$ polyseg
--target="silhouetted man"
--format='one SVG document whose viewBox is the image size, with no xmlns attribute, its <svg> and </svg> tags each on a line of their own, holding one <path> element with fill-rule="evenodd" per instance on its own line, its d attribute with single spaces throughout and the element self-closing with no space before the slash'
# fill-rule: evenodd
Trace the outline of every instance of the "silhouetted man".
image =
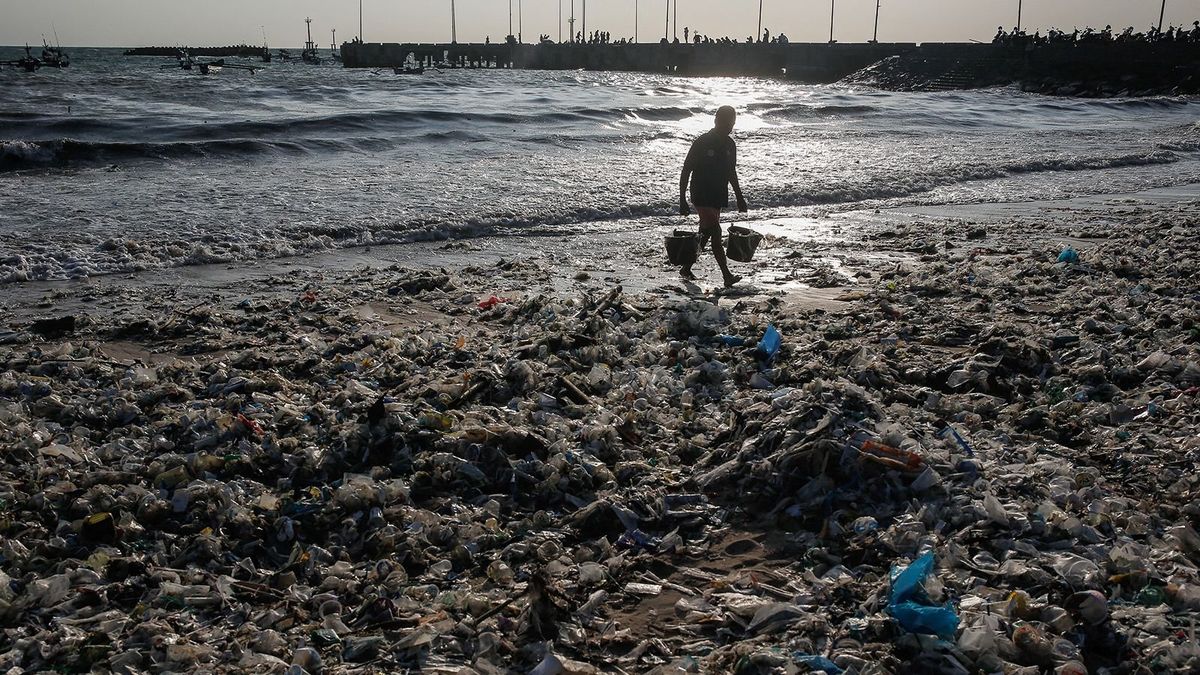
<svg viewBox="0 0 1200 675">
<path fill-rule="evenodd" d="M 736 170 L 736 145 L 730 135 L 736 123 L 736 112 L 731 106 L 723 106 L 716 112 L 714 128 L 694 141 L 685 160 L 679 183 L 680 211 L 683 216 L 691 215 L 686 195 L 690 177 L 691 198 L 699 216 L 701 249 L 708 238 L 712 239 L 712 250 L 723 275 L 725 287 L 730 287 L 742 279 L 730 272 L 722 242 L 722 232 L 720 224 L 720 210 L 729 206 L 728 188 L 732 184 L 739 212 L 746 212 L 748 208 L 741 190 Z M 684 279 L 695 280 L 691 267 L 687 266 L 680 271 Z"/>
</svg>

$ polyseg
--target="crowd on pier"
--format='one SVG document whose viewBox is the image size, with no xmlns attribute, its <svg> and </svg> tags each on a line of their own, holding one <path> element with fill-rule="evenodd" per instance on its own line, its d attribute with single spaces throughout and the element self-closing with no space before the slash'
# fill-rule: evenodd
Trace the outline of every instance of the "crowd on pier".
<svg viewBox="0 0 1200 675">
<path fill-rule="evenodd" d="M 736 38 L 723 37 L 715 38 L 697 33 L 692 33 L 689 27 L 685 27 L 683 41 L 676 35 L 672 41 L 666 37 L 660 39 L 660 44 L 685 44 L 689 43 L 699 45 L 762 44 L 789 44 L 789 38 L 784 34 L 772 36 L 769 30 L 764 30 L 762 36 L 757 40 L 752 36 L 746 37 L 744 42 Z M 633 38 L 619 38 L 614 40 L 611 33 L 606 31 L 594 31 L 585 35 L 582 31 L 576 33 L 573 43 L 580 44 L 598 45 L 613 44 L 618 45 L 633 44 L 637 41 Z M 540 34 L 538 43 L 545 44 L 551 44 L 555 42 L 549 34 Z M 514 44 L 517 40 L 516 36 L 509 36 L 508 41 Z"/>
<path fill-rule="evenodd" d="M 1087 26 L 1084 30 L 1076 28 L 1070 33 L 1051 27 L 1044 36 L 1040 30 L 1030 34 L 1018 27 L 1006 32 L 1001 25 L 993 39 L 993 44 L 1010 45 L 1087 44 L 1102 43 L 1137 43 L 1150 44 L 1173 43 L 1200 43 L 1200 21 L 1194 21 L 1191 28 L 1184 26 L 1170 26 L 1165 31 L 1153 26 L 1143 33 L 1129 27 L 1116 34 L 1110 24 L 1100 31 Z M 689 27 L 684 27 L 682 41 L 677 34 L 672 40 L 664 36 L 658 41 L 662 44 L 729 45 L 736 44 L 789 44 L 789 38 L 784 34 L 772 35 L 768 29 L 759 37 L 747 36 L 744 41 L 726 36 L 716 38 L 691 31 Z M 617 45 L 634 44 L 635 38 L 614 38 L 610 32 L 597 30 L 586 33 L 581 30 L 569 41 L 576 44 L 601 45 L 613 44 Z M 543 44 L 551 44 L 555 42 L 549 34 L 541 34 L 538 41 Z M 510 35 L 506 40 L 511 44 L 518 43 L 518 37 Z"/>
<path fill-rule="evenodd" d="M 1129 27 L 1119 33 L 1115 33 L 1111 24 L 1098 31 L 1090 27 L 1081 30 L 1076 28 L 1070 33 L 1051 27 L 1045 36 L 1038 31 L 1031 35 L 1016 27 L 1007 33 L 1001 25 L 993 39 L 993 44 L 1019 45 L 1118 43 L 1144 43 L 1148 44 L 1171 43 L 1200 43 L 1200 21 L 1194 21 L 1190 30 L 1185 26 L 1171 26 L 1164 32 L 1159 26 L 1152 27 L 1145 32 L 1135 32 L 1134 27 Z"/>
<path fill-rule="evenodd" d="M 714 38 L 697 33 L 692 34 L 688 27 L 684 27 L 684 43 L 690 42 L 694 44 L 735 44 L 742 43 L 736 38 L 732 39 L 728 37 Z M 743 44 L 789 44 L 789 39 L 783 34 L 772 36 L 769 30 L 764 30 L 762 36 L 756 41 L 753 36 L 748 36 Z M 674 43 L 679 45 L 680 40 L 676 36 Z M 666 42 L 666 37 L 661 41 Z"/>
</svg>

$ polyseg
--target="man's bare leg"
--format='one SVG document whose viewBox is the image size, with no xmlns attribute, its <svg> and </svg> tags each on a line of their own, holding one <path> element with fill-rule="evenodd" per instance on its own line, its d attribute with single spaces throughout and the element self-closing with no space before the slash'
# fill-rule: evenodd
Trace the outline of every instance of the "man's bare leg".
<svg viewBox="0 0 1200 675">
<path fill-rule="evenodd" d="M 729 269 L 722 241 L 720 225 L 720 209 L 705 207 L 697 207 L 700 220 L 700 231 L 702 239 L 706 237 L 711 237 L 713 254 L 721 270 L 725 286 L 730 287 L 741 280 L 740 276 L 733 275 Z"/>
</svg>

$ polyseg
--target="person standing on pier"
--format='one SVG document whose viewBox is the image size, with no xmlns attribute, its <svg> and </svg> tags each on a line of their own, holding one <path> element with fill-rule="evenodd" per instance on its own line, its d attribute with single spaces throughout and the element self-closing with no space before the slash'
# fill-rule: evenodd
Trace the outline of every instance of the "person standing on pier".
<svg viewBox="0 0 1200 675">
<path fill-rule="evenodd" d="M 686 216 L 690 215 L 687 193 L 690 178 L 691 200 L 698 213 L 701 248 L 711 237 L 713 253 L 722 272 L 725 287 L 731 287 L 742 279 L 730 272 L 722 241 L 722 232 L 720 224 L 720 211 L 729 205 L 729 186 L 732 185 L 736 199 L 738 211 L 744 213 L 749 210 L 740 186 L 736 169 L 736 145 L 731 136 L 736 120 L 736 110 L 729 106 L 723 106 L 716 112 L 714 128 L 702 135 L 694 141 L 686 157 L 679 182 L 680 214 Z M 683 278 L 690 280 L 696 279 L 689 265 L 680 270 Z"/>
</svg>

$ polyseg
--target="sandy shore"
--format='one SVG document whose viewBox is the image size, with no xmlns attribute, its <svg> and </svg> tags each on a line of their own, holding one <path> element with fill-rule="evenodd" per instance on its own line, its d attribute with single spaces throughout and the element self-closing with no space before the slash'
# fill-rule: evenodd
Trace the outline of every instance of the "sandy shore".
<svg viewBox="0 0 1200 675">
<path fill-rule="evenodd" d="M 1070 201 L 857 212 L 755 222 L 769 240 L 738 290 L 720 293 L 711 257 L 696 268 L 709 281 L 686 285 L 663 260 L 660 229 L 625 229 L 583 237 L 486 239 L 343 251 L 317 257 L 8 287 L 0 304 L 0 446 L 6 447 L 0 486 L 0 667 L 27 669 L 259 672 L 397 672 L 420 664 L 429 672 L 800 672 L 828 661 L 850 672 L 1133 672 L 1197 668 L 1200 651 L 1188 631 L 1200 603 L 1200 537 L 1196 533 L 1197 388 L 1200 383 L 1200 189 L 1192 187 Z M 915 594 L 898 596 L 887 575 L 931 551 L 936 564 Z M 773 360 L 754 349 L 770 325 L 784 337 Z"/>
</svg>

